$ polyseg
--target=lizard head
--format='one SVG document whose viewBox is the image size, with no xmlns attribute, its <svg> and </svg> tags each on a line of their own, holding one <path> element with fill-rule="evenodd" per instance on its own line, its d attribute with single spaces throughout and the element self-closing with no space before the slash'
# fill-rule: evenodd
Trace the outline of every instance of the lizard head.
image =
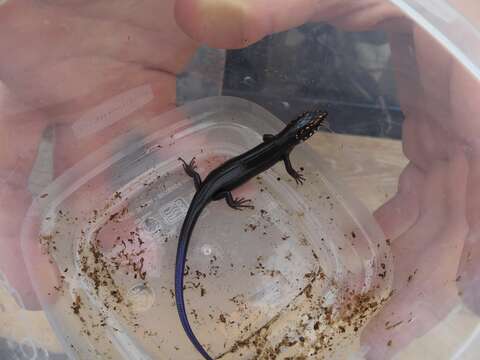
<svg viewBox="0 0 480 360">
<path fill-rule="evenodd" d="M 309 139 L 317 131 L 322 127 L 326 125 L 326 120 L 328 113 L 324 111 L 316 110 L 303 113 L 291 122 L 288 127 L 289 127 L 292 134 L 292 130 L 297 141 L 305 141 Z"/>
</svg>

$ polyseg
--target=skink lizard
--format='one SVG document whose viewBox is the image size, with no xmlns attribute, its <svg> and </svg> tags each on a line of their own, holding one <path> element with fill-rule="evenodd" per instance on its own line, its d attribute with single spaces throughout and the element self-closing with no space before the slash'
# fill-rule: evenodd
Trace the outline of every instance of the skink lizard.
<svg viewBox="0 0 480 360">
<path fill-rule="evenodd" d="M 190 341 L 201 355 L 207 360 L 213 360 L 198 340 L 192 330 L 187 316 L 184 299 L 184 275 L 187 252 L 190 239 L 194 228 L 203 210 L 210 202 L 225 199 L 228 205 L 234 209 L 253 208 L 248 199 L 233 197 L 231 192 L 254 177 L 270 168 L 279 162 L 283 160 L 287 173 L 294 178 L 299 185 L 305 180 L 302 174 L 294 169 L 290 160 L 290 153 L 296 145 L 309 139 L 321 126 L 325 125 L 327 113 L 316 109 L 302 114 L 292 121 L 277 135 L 263 135 L 263 142 L 252 149 L 227 161 L 210 172 L 203 182 L 200 176 L 196 171 L 195 157 L 188 163 L 181 158 L 184 170 L 194 181 L 196 192 L 191 202 L 182 226 L 179 237 L 176 257 L 175 278 L 175 296 L 177 309 L 181 323 Z"/>
</svg>

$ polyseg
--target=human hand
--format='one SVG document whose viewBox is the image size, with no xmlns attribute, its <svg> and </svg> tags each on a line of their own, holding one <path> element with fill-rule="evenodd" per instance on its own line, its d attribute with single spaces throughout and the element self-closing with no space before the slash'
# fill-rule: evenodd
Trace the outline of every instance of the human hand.
<svg viewBox="0 0 480 360">
<path fill-rule="evenodd" d="M 377 219 L 392 244 L 392 251 L 395 259 L 394 292 L 392 298 L 367 327 L 361 337 L 369 359 L 387 359 L 439 323 L 462 300 L 478 313 L 480 293 L 480 272 L 478 268 L 480 253 L 478 236 L 480 200 L 476 197 L 480 163 L 478 144 L 480 129 L 475 115 L 480 111 L 480 84 L 438 44 L 420 28 L 412 24 L 389 2 L 381 0 L 324 1 L 294 0 L 277 1 L 273 7 L 268 0 L 209 1 L 177 0 L 176 11 L 179 24 L 195 39 L 213 46 L 232 48 L 244 47 L 274 32 L 285 30 L 309 21 L 327 21 L 344 29 L 356 31 L 381 27 L 390 33 L 394 64 L 401 105 L 406 115 L 403 134 L 404 153 L 410 162 L 400 178 L 398 193 L 375 213 Z M 469 9 L 470 16 L 480 15 L 480 7 L 473 1 L 463 0 L 461 5 Z M 412 38 L 416 49 L 414 54 L 410 47 Z"/>
<path fill-rule="evenodd" d="M 400 103 L 406 117 L 403 127 L 403 144 L 404 152 L 410 163 L 401 175 L 397 194 L 376 212 L 376 216 L 387 236 L 393 239 L 392 250 L 395 257 L 395 294 L 379 315 L 371 323 L 364 338 L 376 336 L 376 343 L 369 352 L 373 358 L 387 358 L 430 330 L 441 321 L 457 306 L 464 304 L 474 312 L 479 313 L 480 286 L 479 269 L 480 246 L 477 233 L 480 225 L 478 214 L 480 205 L 475 184 L 478 176 L 480 127 L 476 115 L 480 109 L 479 95 L 480 83 L 439 44 L 420 28 L 414 26 L 412 35 L 415 46 L 415 54 L 409 56 L 410 35 L 392 35 L 393 62 L 396 69 Z M 472 7 L 480 21 L 480 6 Z"/>
<path fill-rule="evenodd" d="M 180 72 L 196 50 L 196 43 L 185 35 L 176 25 L 173 14 L 174 0 L 159 1 L 149 0 L 135 6 L 129 1 L 83 1 L 65 2 L 58 0 L 48 1 L 16 0 L 0 5 L 0 131 L 0 241 L 2 248 L 0 255 L 0 271 L 19 295 L 19 301 L 28 309 L 38 309 L 39 305 L 26 271 L 20 247 L 20 233 L 22 221 L 31 202 L 28 180 L 44 130 L 51 126 L 55 128 L 54 172 L 56 176 L 89 153 L 125 131 L 134 128 L 140 119 L 148 119 L 174 106 L 176 74 Z M 123 102 L 116 96 L 132 96 L 132 89 L 143 96 L 134 108 L 122 113 L 87 136 L 78 136 L 71 125 L 83 118 L 92 123 L 101 124 L 100 114 L 90 112 L 103 106 L 105 112 Z"/>
<path fill-rule="evenodd" d="M 3 52 L 18 60 L 15 64 L 0 61 L 0 75 L 7 86 L 0 109 L 4 149 L 0 152 L 1 186 L 0 201 L 13 205 L 0 218 L 1 240 L 7 255 L 11 251 L 18 253 L 18 230 L 21 222 L 12 222 L 12 218 L 21 220 L 30 200 L 26 185 L 42 130 L 51 123 L 57 125 L 59 142 L 57 146 L 56 171 L 76 162 L 86 147 L 94 149 L 131 125 L 127 119 L 97 134 L 88 141 L 75 139 L 69 125 L 76 115 L 114 95 L 136 86 L 150 84 L 155 100 L 139 111 L 143 116 L 162 111 L 174 103 L 175 76 L 196 49 L 194 42 L 186 38 L 176 26 L 172 16 L 173 2 L 147 2 L 146 7 L 130 8 L 116 4 L 114 10 L 106 3 L 65 3 L 52 1 L 40 6 L 26 0 L 0 6 L 0 44 L 10 44 Z M 369 358 L 385 358 L 431 328 L 445 316 L 457 300 L 457 285 L 461 285 L 464 299 L 473 306 L 479 295 L 472 290 L 480 287 L 475 276 L 475 260 L 480 256 L 475 236 L 475 214 L 476 145 L 474 139 L 478 131 L 473 120 L 477 104 L 472 98 L 479 86 L 439 47 L 433 47 L 432 42 L 419 28 L 413 29 L 417 50 L 416 57 L 409 59 L 419 66 L 420 77 L 402 81 L 404 72 L 411 73 L 414 64 L 397 64 L 401 103 L 406 113 L 404 137 L 405 152 L 411 163 L 402 175 L 398 194 L 377 212 L 376 216 L 388 237 L 392 238 L 392 250 L 395 256 L 395 293 L 391 300 L 372 322 L 363 337 L 363 342 L 370 346 Z M 284 30 L 308 21 L 326 21 L 349 30 L 363 30 L 378 26 L 392 30 L 391 25 L 406 24 L 399 9 L 382 0 L 346 1 L 341 4 L 333 0 L 314 4 L 307 0 L 283 0 L 270 8 L 270 1 L 224 0 L 178 0 L 175 5 L 176 20 L 192 38 L 213 46 L 232 48 L 244 47 L 273 32 Z M 23 265 L 11 256 L 0 255 L 0 261 L 10 280 L 25 295 L 31 294 L 22 270 Z M 400 61 L 405 55 L 401 37 L 392 36 L 395 60 Z M 23 22 L 11 13 L 16 6 L 21 8 Z M 394 324 L 403 321 L 400 325 L 386 332 L 385 323 Z M 456 283 L 459 259 L 462 276 Z M 468 99 L 458 98 L 465 93 L 473 95 Z M 20 142 L 11 135 L 22 134 Z M 159 21 L 158 14 L 165 14 L 164 21 Z"/>
</svg>

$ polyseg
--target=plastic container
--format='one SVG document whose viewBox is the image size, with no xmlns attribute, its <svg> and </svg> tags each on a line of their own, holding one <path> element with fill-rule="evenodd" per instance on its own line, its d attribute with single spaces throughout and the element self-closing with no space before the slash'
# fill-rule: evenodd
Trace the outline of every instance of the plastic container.
<svg viewBox="0 0 480 360">
<path fill-rule="evenodd" d="M 152 99 L 166 91 L 162 84 L 173 83 L 173 75 L 187 59 L 167 61 L 169 68 L 158 82 L 156 60 L 168 60 L 174 40 L 163 28 L 173 22 L 172 1 L 114 3 L 111 8 L 91 2 L 30 1 L 0 1 L 0 66 L 0 130 L 15 122 L 9 132 L 0 131 L 0 287 L 11 291 L 0 291 L 0 359 L 65 358 L 64 350 L 73 358 L 198 359 L 180 328 L 171 295 L 175 236 L 193 192 L 193 182 L 181 171 L 177 157 L 199 157 L 202 176 L 222 159 L 259 143 L 262 134 L 280 129 L 282 123 L 253 104 L 229 99 L 211 99 L 191 104 L 148 121 L 134 121 L 163 111 L 166 105 L 150 108 Z M 474 226 L 458 236 L 443 230 L 454 220 L 466 220 L 466 208 L 453 201 L 443 208 L 444 221 L 427 223 L 420 233 L 392 240 L 390 249 L 370 214 L 339 183 L 329 163 L 304 146 L 294 150 L 294 166 L 304 168 L 308 180 L 304 187 L 296 187 L 280 164 L 240 191 L 255 200 L 255 211 L 234 212 L 221 203 L 210 204 L 196 229 L 190 252 L 187 304 L 195 331 L 215 355 L 236 348 L 223 358 L 247 357 L 252 349 L 234 343 L 251 335 L 264 348 L 274 349 L 288 335 L 282 356 L 307 354 L 316 336 L 323 340 L 318 351 L 328 358 L 371 358 L 367 346 L 359 349 L 357 328 L 327 318 L 373 288 L 371 306 L 396 290 L 372 322 L 379 329 L 371 341 L 378 347 L 375 359 L 440 359 L 477 360 L 480 353 L 480 241 Z M 355 22 L 367 19 L 368 24 L 350 33 L 325 24 L 327 31 L 309 32 L 311 24 L 267 37 L 281 41 L 250 45 L 246 52 L 201 48 L 192 62 L 194 70 L 177 76 L 177 102 L 184 102 L 217 94 L 233 94 L 258 101 L 284 121 L 320 101 L 331 104 L 331 127 L 339 133 L 399 138 L 402 130 L 406 154 L 429 155 L 424 167 L 446 161 L 432 161 L 432 154 L 451 156 L 450 139 L 468 139 L 453 150 L 466 154 L 469 165 L 479 163 L 477 112 L 480 71 L 480 19 L 475 0 L 388 0 L 376 7 L 370 0 L 347 20 Z M 357 196 L 367 203 L 371 193 L 379 193 L 377 205 L 387 200 L 383 186 L 396 187 L 389 161 L 403 167 L 406 161 L 388 153 L 390 146 L 373 147 L 352 156 L 359 164 L 336 164 L 351 179 L 363 183 Z M 39 158 L 55 158 L 75 166 L 64 174 L 49 163 L 41 182 L 38 170 L 28 182 L 24 175 L 33 164 L 39 123 L 51 125 L 47 146 L 39 145 Z M 131 85 L 121 79 L 112 86 L 116 89 L 104 98 L 104 81 L 130 74 L 128 70 L 145 64 L 154 87 Z M 22 305 L 22 283 L 29 283 L 22 260 L 28 265 L 30 275 L 45 311 L 31 312 L 14 305 L 13 297 Z M 113 128 L 122 135 L 126 124 L 137 131 L 118 138 L 80 163 L 60 152 L 66 148 L 81 158 L 97 145 L 103 131 Z M 380 24 L 382 30 L 364 33 L 393 2 L 408 16 L 404 20 L 395 13 Z M 402 127 L 403 114 L 416 126 L 426 119 L 440 126 L 415 129 Z M 310 310 L 306 289 L 317 292 L 324 303 Z M 361 165 L 381 162 L 378 183 Z M 145 11 L 149 20 L 134 34 L 128 28 Z M 128 69 L 109 65 L 117 55 L 128 60 Z M 412 186 L 406 190 L 417 190 L 413 203 L 433 188 Z M 354 2 L 316 2 L 335 10 Z M 37 197 L 22 227 L 22 222 L 32 191 Z M 288 20 L 298 21 L 300 7 L 288 8 Z M 111 27 L 107 18 L 124 15 L 125 22 Z M 40 190 L 60 172 L 61 176 L 45 190 Z M 439 206 L 422 209 L 424 215 L 439 210 Z M 398 216 L 414 214 L 413 204 Z M 169 10 L 172 14 L 165 22 L 157 20 Z M 23 253 L 17 246 L 21 228 Z M 19 276 L 3 273 L 5 269 L 18 271 Z M 353 319 L 365 314 L 361 305 Z M 430 238 L 424 234 L 432 229 L 438 232 Z M 411 152 L 412 143 L 424 145 Z M 320 317 L 318 326 L 309 316 Z M 452 177 L 462 168 L 451 168 Z M 464 194 L 475 205 L 475 196 Z M 151 3 L 161 8 L 150 12 Z M 155 46 L 144 46 L 151 38 Z"/>
<path fill-rule="evenodd" d="M 53 182 L 35 201 L 25 221 L 23 239 L 30 274 L 48 318 L 64 347 L 72 357 L 94 359 L 199 359 L 198 355 L 190 344 L 179 324 L 173 297 L 174 263 L 178 232 L 194 191 L 193 181 L 185 175 L 177 158 L 197 158 L 202 176 L 222 161 L 259 144 L 264 133 L 276 133 L 284 127 L 282 122 L 260 107 L 244 100 L 227 97 L 216 97 L 194 102 L 162 115 L 150 123 L 149 136 L 140 140 L 134 133 L 128 134 L 90 155 Z M 359 336 L 365 324 L 389 296 L 393 270 L 389 243 L 366 209 L 322 167 L 322 160 L 306 145 L 300 145 L 292 152 L 292 163 L 303 170 L 307 180 L 303 187 L 296 185 L 280 164 L 248 183 L 240 192 L 254 201 L 255 209 L 241 212 L 231 210 L 222 202 L 210 203 L 196 227 L 189 251 L 186 280 L 186 301 L 193 328 L 211 353 L 223 359 L 269 358 L 273 354 L 279 359 L 296 355 L 342 359 L 358 351 Z M 41 251 L 44 261 L 39 266 L 38 257 Z"/>
</svg>

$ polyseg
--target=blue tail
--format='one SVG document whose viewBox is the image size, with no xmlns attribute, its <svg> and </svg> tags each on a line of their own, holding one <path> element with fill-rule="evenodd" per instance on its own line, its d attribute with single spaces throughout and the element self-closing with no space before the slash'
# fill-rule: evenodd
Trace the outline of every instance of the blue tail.
<svg viewBox="0 0 480 360">
<path fill-rule="evenodd" d="M 183 292 L 184 282 L 184 275 L 187 251 L 190 239 L 195 225 L 204 207 L 205 206 L 195 206 L 196 201 L 196 197 L 194 197 L 186 216 L 181 230 L 177 249 L 175 275 L 175 295 L 177 310 L 183 328 L 191 342 L 200 354 L 207 360 L 213 360 L 197 339 L 191 328 L 186 311 Z"/>
</svg>

